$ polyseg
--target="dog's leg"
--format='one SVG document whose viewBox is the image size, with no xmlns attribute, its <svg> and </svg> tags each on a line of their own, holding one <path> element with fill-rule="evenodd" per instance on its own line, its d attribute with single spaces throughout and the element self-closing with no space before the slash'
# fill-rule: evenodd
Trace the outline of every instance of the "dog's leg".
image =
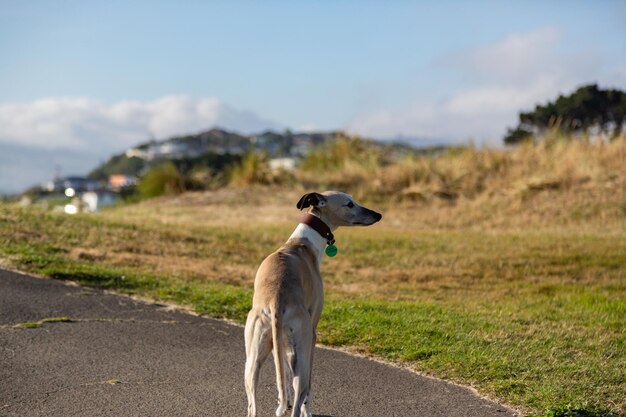
<svg viewBox="0 0 626 417">
<path fill-rule="evenodd" d="M 308 417 L 313 417 L 310 411 L 312 400 L 312 384 L 311 384 L 313 364 L 314 357 L 314 353 L 316 342 L 316 330 L 312 329 L 312 338 L 311 349 L 309 358 L 309 380 L 307 396 L 305 402 L 302 406 L 302 415 Z"/>
<path fill-rule="evenodd" d="M 308 401 L 310 385 L 311 365 L 310 360 L 312 352 L 312 348 L 313 332 L 311 320 L 308 312 L 303 312 L 299 316 L 299 323 L 293 327 L 294 355 L 293 361 L 295 362 L 293 383 L 294 391 L 294 399 L 293 404 L 292 417 L 310 416 L 308 409 Z"/>
<path fill-rule="evenodd" d="M 251 311 L 248 316 L 245 331 L 246 360 L 245 375 L 245 384 L 248 401 L 248 417 L 256 417 L 256 390 L 259 372 L 261 366 L 269 354 L 272 347 L 270 325 L 264 325 L 262 318 L 257 315 L 255 311 Z"/>
<path fill-rule="evenodd" d="M 286 395 L 288 408 L 293 407 L 293 371 L 294 373 L 293 365 L 294 353 L 292 348 L 291 350 L 292 342 L 287 342 L 288 347 L 286 361 L 284 367 L 286 375 L 286 383 L 287 391 Z"/>
<path fill-rule="evenodd" d="M 278 417 L 282 416 L 288 408 L 287 391 L 287 374 L 285 366 L 287 362 L 287 336 L 284 331 L 283 326 L 283 322 L 285 310 L 281 311 L 280 303 L 276 302 L 270 309 L 271 320 L 272 338 L 273 351 L 276 374 L 276 380 L 278 392 L 278 404 L 275 414 Z"/>
</svg>

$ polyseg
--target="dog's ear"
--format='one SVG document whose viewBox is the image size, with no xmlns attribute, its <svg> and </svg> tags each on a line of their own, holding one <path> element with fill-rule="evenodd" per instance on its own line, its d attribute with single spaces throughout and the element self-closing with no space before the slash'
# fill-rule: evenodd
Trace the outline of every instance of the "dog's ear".
<svg viewBox="0 0 626 417">
<path fill-rule="evenodd" d="M 304 195 L 301 198 L 298 202 L 296 207 L 300 210 L 307 208 L 311 206 L 317 207 L 321 207 L 325 206 L 327 201 L 325 196 L 316 192 L 312 192 Z"/>
</svg>

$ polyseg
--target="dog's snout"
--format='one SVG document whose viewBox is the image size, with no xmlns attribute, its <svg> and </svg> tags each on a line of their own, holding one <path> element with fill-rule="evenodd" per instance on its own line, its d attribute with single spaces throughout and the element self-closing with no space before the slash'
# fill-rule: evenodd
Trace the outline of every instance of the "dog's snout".
<svg viewBox="0 0 626 417">
<path fill-rule="evenodd" d="M 373 223 L 375 223 L 381 220 L 383 215 L 373 210 L 369 209 L 366 208 L 366 215 L 372 219 L 373 219 Z"/>
</svg>

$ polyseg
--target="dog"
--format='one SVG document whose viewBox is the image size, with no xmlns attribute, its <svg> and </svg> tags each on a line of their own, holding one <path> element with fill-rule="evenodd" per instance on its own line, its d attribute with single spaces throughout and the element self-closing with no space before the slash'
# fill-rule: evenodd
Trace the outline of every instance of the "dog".
<svg viewBox="0 0 626 417">
<path fill-rule="evenodd" d="M 369 226 L 381 220 L 381 214 L 357 204 L 351 196 L 341 192 L 327 191 L 323 193 L 314 192 L 303 195 L 296 206 L 300 210 L 309 209 L 285 244 L 262 261 L 255 278 L 252 308 L 248 315 L 245 328 L 246 363 L 245 368 L 245 385 L 248 402 L 248 417 L 256 417 L 256 387 L 261 366 L 271 351 L 273 351 L 279 404 L 275 415 L 281 417 L 289 406 L 293 406 L 291 417 L 310 416 L 311 392 L 311 372 L 317 327 L 324 301 L 323 284 L 319 269 L 324 253 L 332 257 L 337 253 L 333 231 L 342 226 Z"/>
</svg>

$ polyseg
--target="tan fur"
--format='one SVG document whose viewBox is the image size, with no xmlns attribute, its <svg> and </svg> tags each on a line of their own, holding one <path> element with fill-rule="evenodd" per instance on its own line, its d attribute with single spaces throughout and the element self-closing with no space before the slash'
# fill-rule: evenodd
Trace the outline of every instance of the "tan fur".
<svg viewBox="0 0 626 417">
<path fill-rule="evenodd" d="M 298 229 L 286 243 L 262 262 L 256 274 L 252 309 L 249 313 L 245 329 L 246 359 L 245 382 L 248 399 L 248 417 L 256 417 L 256 389 L 259 368 L 273 349 L 279 405 L 275 415 L 280 416 L 286 411 L 290 397 L 289 392 L 293 384 L 293 404 L 292 417 L 311 416 L 309 409 L 311 397 L 310 384 L 317 325 L 321 315 L 324 299 L 323 284 L 319 268 L 325 241 L 314 230 Z M 311 206 L 309 212 L 319 217 L 333 230 L 340 226 L 373 224 L 381 218 L 379 214 L 356 204 L 348 194 L 335 192 L 326 192 L 322 194 L 314 193 L 305 195 L 298 204 L 299 209 Z M 304 234 L 300 236 L 298 230 L 304 230 Z M 355 205 L 349 208 L 346 204 Z"/>
</svg>

